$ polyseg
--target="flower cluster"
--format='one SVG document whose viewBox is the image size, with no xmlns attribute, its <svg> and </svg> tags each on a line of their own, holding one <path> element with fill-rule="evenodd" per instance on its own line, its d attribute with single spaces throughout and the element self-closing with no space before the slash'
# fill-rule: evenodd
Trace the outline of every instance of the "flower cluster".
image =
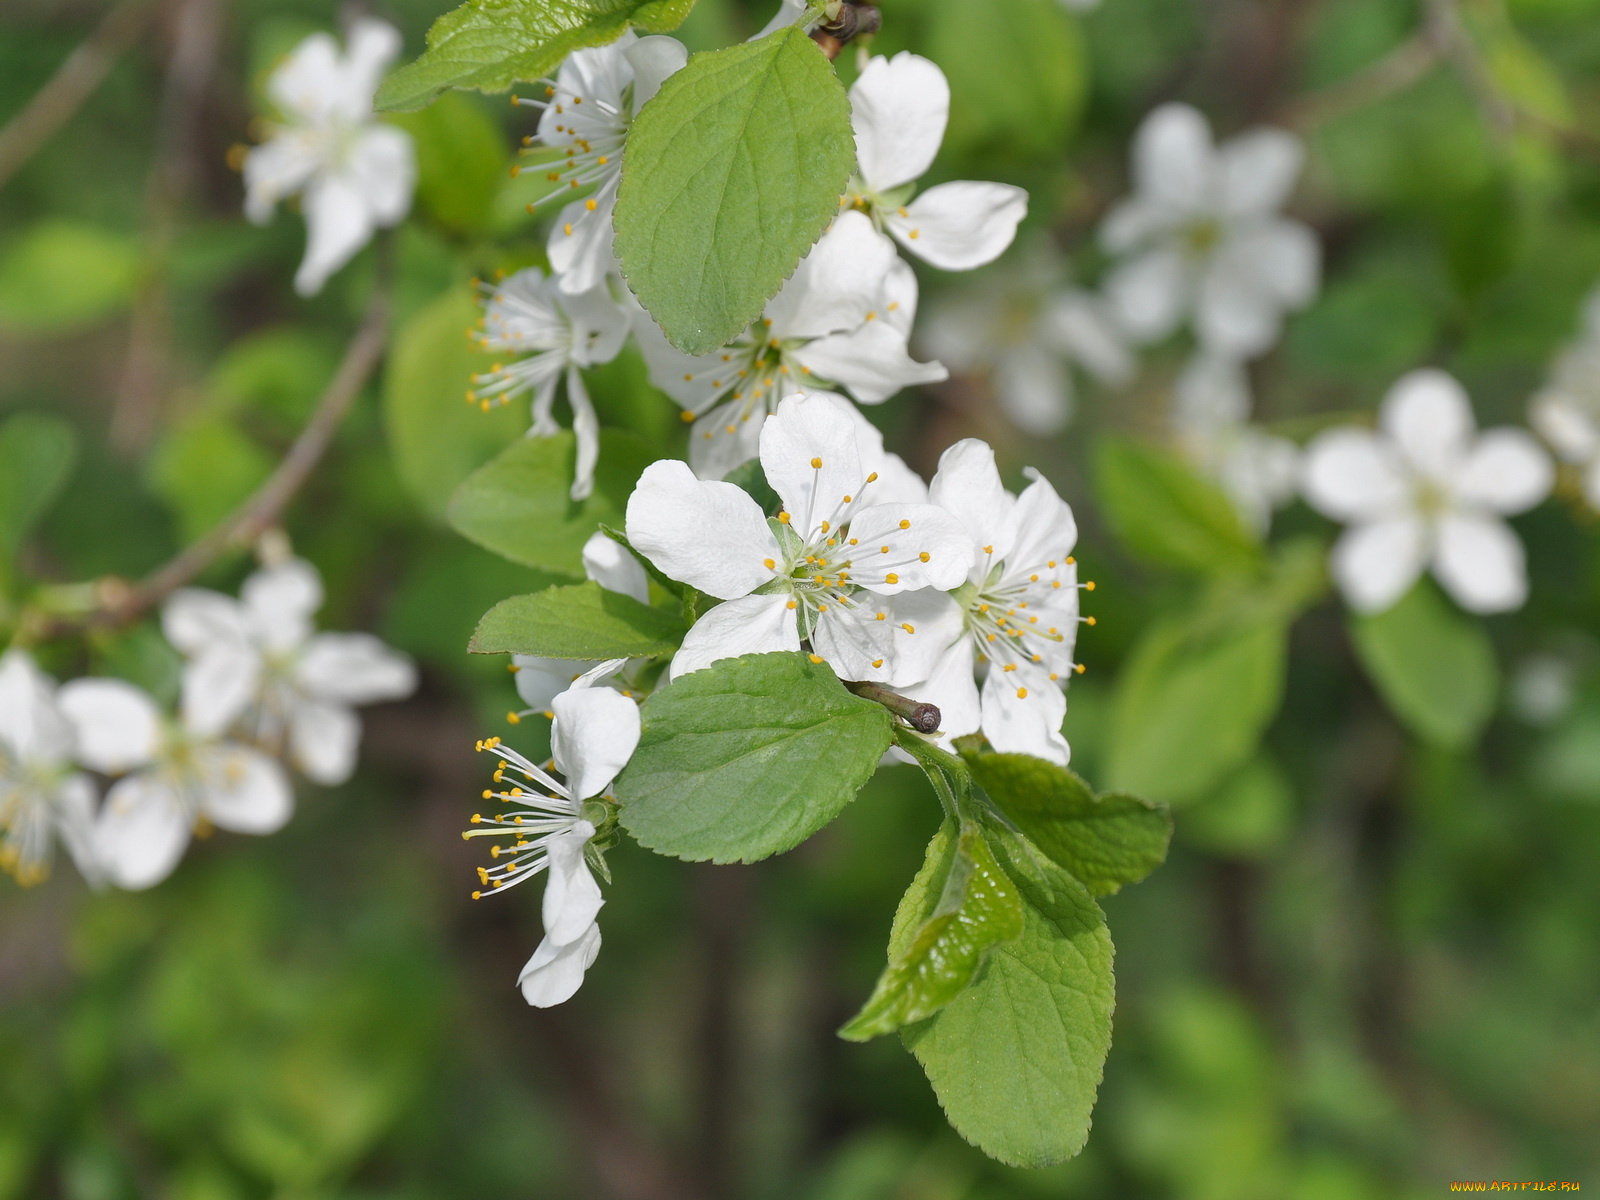
<svg viewBox="0 0 1600 1200">
<path fill-rule="evenodd" d="M 162 613 L 164 632 L 185 661 L 178 713 L 167 715 L 149 693 L 121 679 L 82 677 L 58 688 L 24 649 L 11 648 L 0 663 L 0 859 L 22 883 L 36 882 L 47 872 L 55 840 L 61 841 L 88 880 L 127 888 L 147 888 L 171 874 L 193 834 L 213 828 L 264 835 L 282 827 L 292 813 L 293 791 L 284 761 L 321 785 L 342 783 L 354 769 L 361 728 L 352 706 L 409 695 L 416 683 L 412 664 L 369 634 L 316 634 L 311 618 L 323 600 L 320 579 L 309 563 L 289 558 L 247 578 L 239 600 L 200 588 L 175 592 Z M 88 771 L 111 779 L 102 800 Z"/>
</svg>

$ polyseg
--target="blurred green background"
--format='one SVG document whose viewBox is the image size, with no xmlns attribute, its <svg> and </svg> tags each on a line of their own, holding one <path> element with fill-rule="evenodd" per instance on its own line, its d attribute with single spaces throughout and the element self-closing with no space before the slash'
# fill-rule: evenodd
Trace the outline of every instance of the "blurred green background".
<svg viewBox="0 0 1600 1200">
<path fill-rule="evenodd" d="M 537 889 L 472 904 L 473 853 L 457 835 L 483 784 L 473 738 L 504 732 L 513 693 L 502 662 L 464 655 L 474 620 L 496 600 L 541 581 L 450 533 L 441 516 L 454 484 L 526 428 L 520 410 L 484 416 L 463 404 L 472 275 L 541 259 L 542 239 L 507 165 L 532 121 L 501 98 L 459 94 L 402 121 L 418 138 L 422 177 L 416 213 L 401 231 L 395 349 L 286 522 L 294 543 L 329 579 L 325 627 L 375 629 L 424 665 L 417 698 L 368 712 L 363 772 L 339 790 L 304 788 L 293 824 L 270 839 L 211 837 L 152 892 L 92 894 L 65 864 L 44 886 L 0 886 L 0 1198 L 219 1200 L 476 1196 L 790 1200 L 1420 1200 L 1461 1179 L 1600 1181 L 1600 543 L 1593 514 L 1557 502 L 1520 521 L 1535 584 L 1527 610 L 1483 623 L 1495 652 L 1473 683 L 1490 700 L 1467 732 L 1396 720 L 1362 670 L 1337 603 L 1325 596 L 1293 624 L 1281 710 L 1225 758 L 1176 754 L 1156 792 L 1179 808 L 1171 862 L 1105 904 L 1119 953 L 1115 1040 L 1087 1152 L 1037 1173 L 994 1166 L 947 1129 L 917 1065 L 891 1038 L 856 1047 L 833 1038 L 881 970 L 890 914 L 939 818 L 925 782 L 905 766 L 886 770 L 836 824 L 787 857 L 751 867 L 687 866 L 625 847 L 612 856 L 603 953 L 574 1002 L 531 1011 L 512 984 L 539 935 Z M 1400 372 L 1434 362 L 1464 379 L 1486 424 L 1517 420 L 1600 275 L 1600 1 L 1464 0 L 1457 11 L 1486 80 L 1442 62 L 1387 96 L 1342 89 L 1416 33 L 1429 14 L 1406 0 L 1111 0 L 1080 18 L 1050 0 L 885 0 L 880 49 L 928 53 L 950 74 L 956 106 L 935 178 L 1003 178 L 1031 189 L 1030 230 L 1052 232 L 1084 281 L 1101 268 L 1093 223 L 1126 186 L 1126 144 L 1147 110 L 1167 98 L 1198 103 L 1221 131 L 1298 121 L 1311 155 L 1293 211 L 1317 227 L 1326 255 L 1324 292 L 1254 372 L 1260 418 L 1294 436 L 1371 407 Z M 290 214 L 259 230 L 245 223 L 227 149 L 248 139 L 264 69 L 306 32 L 338 22 L 328 0 L 151 0 L 99 90 L 0 189 L 0 422 L 22 412 L 65 420 L 73 431 L 71 476 L 6 586 L 144 573 L 224 515 L 264 478 L 315 402 L 372 285 L 370 250 L 308 303 L 289 290 L 304 227 Z M 1095 448 L 1109 431 L 1160 437 L 1181 347 L 1156 348 L 1131 390 L 1086 401 L 1068 434 L 1049 444 L 1011 432 L 981 389 L 959 379 L 877 410 L 895 447 L 926 473 L 953 437 L 989 437 L 1009 470 L 1044 467 L 1079 511 L 1082 564 L 1099 583 L 1066 724 L 1076 770 L 1104 786 L 1129 705 L 1123 669 L 1151 630 L 1244 604 L 1219 579 L 1138 553 L 1128 514 L 1096 494 Z M 99 0 L 7 0 L 0 14 L 0 125 L 18 112 L 109 11 Z M 171 695 L 176 663 L 149 625 L 48 648 L 53 671 L 120 674 Z M 604 418 L 654 439 L 682 438 L 676 415 L 630 352 L 593 380 Z M 1565 663 L 1573 694 L 1557 713 L 1517 713 L 1515 680 L 1538 654 Z M 767 12 L 702 0 L 679 36 L 698 49 L 747 35 Z M 1170 665 L 1220 706 L 1237 699 L 1214 648 Z M 417 52 L 438 0 L 382 4 Z M 1327 530 L 1302 507 L 1279 517 L 1279 545 Z M 205 580 L 232 588 L 249 567 L 241 554 Z M 964 280 L 923 271 L 924 304 Z"/>
</svg>

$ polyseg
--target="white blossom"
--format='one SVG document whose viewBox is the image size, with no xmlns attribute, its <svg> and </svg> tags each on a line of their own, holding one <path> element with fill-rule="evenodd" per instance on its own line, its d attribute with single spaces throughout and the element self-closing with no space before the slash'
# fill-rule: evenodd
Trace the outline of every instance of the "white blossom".
<svg viewBox="0 0 1600 1200">
<path fill-rule="evenodd" d="M 706 356 L 690 357 L 672 348 L 654 322 L 642 313 L 636 326 L 653 382 L 683 405 L 683 419 L 692 422 L 689 461 L 701 478 L 719 479 L 757 453 L 763 422 L 787 396 L 832 386 L 844 388 L 860 403 L 880 403 L 905 387 L 947 378 L 942 364 L 915 362 L 908 353 L 908 338 L 918 302 L 915 276 L 863 213 L 842 212 L 767 306 L 764 317 L 733 343 Z"/>
<path fill-rule="evenodd" d="M 532 393 L 531 436 L 549 437 L 561 431 L 552 414 L 557 388 L 564 377 L 576 443 L 576 469 L 570 497 L 578 501 L 592 494 L 594 470 L 599 450 L 599 420 L 583 381 L 580 369 L 614 360 L 627 339 L 631 313 L 614 299 L 608 277 L 588 292 L 564 292 L 554 277 L 546 276 L 538 267 L 529 267 L 487 289 L 483 330 L 477 340 L 483 349 L 528 356 L 492 365 L 487 372 L 473 376 L 475 387 L 466 397 L 486 411 L 526 393 Z"/>
<path fill-rule="evenodd" d="M 478 744 L 478 749 L 496 754 L 501 760 L 484 800 L 497 800 L 503 807 L 493 814 L 475 814 L 463 838 L 502 838 L 490 847 L 493 867 L 479 869 L 480 888 L 473 899 L 507 889 L 547 870 L 549 875 L 543 900 L 544 939 L 518 975 L 518 983 L 529 1005 L 548 1008 L 572 997 L 598 953 L 601 940 L 597 917 L 604 900 L 590 867 L 591 841 L 606 822 L 615 801 L 604 793 L 632 755 L 641 734 L 638 704 L 611 688 L 597 686 L 624 664 L 612 659 L 593 668 L 552 700 L 552 767 L 562 780 L 494 737 Z"/>
<path fill-rule="evenodd" d="M 1205 117 L 1188 105 L 1165 104 L 1151 113 L 1137 133 L 1133 149 L 1134 195 L 1114 208 L 1100 229 L 1104 248 L 1123 259 L 1104 282 L 1104 289 L 1132 337 L 1149 342 L 1170 335 L 1188 317 L 1202 345 L 1216 353 L 1244 359 L 1262 353 L 1278 338 L 1284 312 L 1305 306 L 1317 292 L 1320 250 L 1311 229 L 1278 215 L 1299 175 L 1304 150 L 1298 138 L 1282 130 L 1255 129 L 1215 146 Z"/>
<path fill-rule="evenodd" d="M 913 623 L 897 616 L 894 599 L 922 588 L 952 588 L 964 581 L 971 563 L 971 544 L 957 521 L 932 504 L 879 499 L 880 472 L 863 464 L 858 414 L 841 398 L 824 392 L 788 397 L 761 430 L 760 459 L 767 479 L 782 501 L 783 511 L 769 520 L 750 496 L 732 483 L 699 480 L 680 460 L 660 460 L 646 469 L 627 505 L 626 526 L 630 544 L 666 574 L 724 602 L 699 617 L 670 666 L 672 678 L 724 658 L 769 651 L 799 650 L 804 641 L 844 679 L 887 680 L 921 678 L 931 657 L 924 654 Z"/>
<path fill-rule="evenodd" d="M 1582 334 L 1556 361 L 1547 385 L 1532 400 L 1529 416 L 1530 423 L 1562 460 L 1579 470 L 1583 495 L 1590 505 L 1600 509 L 1600 289 L 1586 300 Z"/>
<path fill-rule="evenodd" d="M 1066 765 L 1071 751 L 1060 731 L 1066 708 L 1064 685 L 1078 668 L 1072 659 L 1080 618 L 1080 586 L 1073 551 L 1078 531 L 1072 511 L 1043 476 L 1029 469 L 1030 484 L 1016 497 L 1004 489 L 989 445 L 967 438 L 946 449 L 930 487 L 930 499 L 959 519 L 973 549 L 972 568 L 964 584 L 952 596 L 924 597 L 930 632 L 940 639 L 940 653 L 927 678 L 904 689 L 913 698 L 939 706 L 941 736 L 954 737 L 981 731 L 997 751 L 1031 754 Z"/>
<path fill-rule="evenodd" d="M 74 728 L 78 759 L 83 765 L 108 775 L 122 775 L 107 793 L 93 831 L 94 855 L 110 882 L 127 889 L 147 888 L 171 874 L 195 829 L 210 825 L 240 833 L 269 834 L 284 826 L 292 812 L 293 796 L 288 776 L 274 759 L 252 747 L 222 738 L 216 730 L 164 719 L 149 695 L 122 680 L 91 678 L 71 681 L 59 689 L 59 708 Z"/>
<path fill-rule="evenodd" d="M 1008 417 L 1024 432 L 1043 435 L 1057 433 L 1069 423 L 1075 404 L 1074 366 L 1106 386 L 1124 385 L 1133 375 L 1134 363 L 1123 336 L 1103 299 L 1069 284 L 1059 256 L 1047 242 L 1035 242 L 1023 247 L 1010 266 L 975 284 L 946 292 L 931 306 L 919 336 L 920 344 L 955 371 L 986 381 Z"/>
<path fill-rule="evenodd" d="M 576 50 L 567 56 L 554 81 L 547 84 L 542 100 L 518 99 L 518 103 L 543 109 L 535 138 L 541 145 L 565 151 L 564 163 L 547 171 L 548 180 L 572 191 L 593 186 L 589 197 L 569 203 L 562 209 L 548 243 L 548 256 L 562 292 L 583 293 L 599 288 L 616 268 L 613 247 L 613 215 L 628 133 L 634 118 L 667 78 L 687 62 L 687 49 L 668 36 L 639 37 L 630 30 L 606 46 Z"/>
<path fill-rule="evenodd" d="M 527 708 L 511 715 L 514 724 L 535 711 L 553 715 L 550 702 L 596 665 L 593 661 L 545 658 L 519 654 L 512 657 L 517 692 Z M 642 604 L 649 604 L 648 579 L 645 570 L 632 554 L 606 534 L 598 532 L 589 538 L 581 552 L 587 578 L 606 590 L 630 597 Z M 637 685 L 624 667 L 604 680 L 623 689 L 625 694 L 637 690 Z"/>
<path fill-rule="evenodd" d="M 1172 424 L 1179 444 L 1191 462 L 1220 485 L 1248 525 L 1264 534 L 1269 527 L 1272 513 L 1296 496 L 1300 453 L 1292 440 L 1271 434 L 1249 421 L 1251 403 L 1249 383 L 1244 367 L 1236 360 L 1203 352 L 1193 357 L 1177 380 Z"/>
<path fill-rule="evenodd" d="M 865 212 L 876 226 L 911 253 L 934 266 L 949 270 L 969 270 L 994 260 L 1010 245 L 1027 208 L 1027 193 L 1017 186 L 988 182 L 958 181 L 941 184 L 915 195 L 915 181 L 930 168 L 942 141 L 949 117 L 950 93 L 945 75 L 932 61 L 904 51 L 891 58 L 872 58 L 849 91 L 859 167 L 840 202 Z"/>
<path fill-rule="evenodd" d="M 197 735 L 216 736 L 237 726 L 251 742 L 285 754 L 309 779 L 328 786 L 346 781 L 354 770 L 361 727 L 353 706 L 406 697 L 416 688 L 416 672 L 411 662 L 368 633 L 316 633 L 312 617 L 323 601 L 321 579 L 311 563 L 291 559 L 256 572 L 243 583 L 239 600 L 205 589 L 181 589 L 168 600 L 161 615 L 166 638 L 186 657 L 181 703 L 183 726 Z"/>
<path fill-rule="evenodd" d="M 249 150 L 243 161 L 247 217 L 258 225 L 266 222 L 281 199 L 300 192 L 308 233 L 307 250 L 294 282 L 301 295 L 313 294 L 368 241 L 376 228 L 397 225 L 408 213 L 417 174 L 410 135 L 373 117 L 372 100 L 382 76 L 401 48 L 400 33 L 385 22 L 365 17 L 350 25 L 347 51 L 342 54 L 334 38 L 323 32 L 307 37 L 269 77 L 266 88 L 282 119 L 263 143 Z"/>
<path fill-rule="evenodd" d="M 24 885 L 36 884 L 48 875 L 57 839 L 64 844 L 86 878 L 93 882 L 100 876 L 90 845 L 96 795 L 93 782 L 74 767 L 74 730 L 58 708 L 55 682 L 42 672 L 27 652 L 14 647 L 0 657 L 0 865 Z"/>
<path fill-rule="evenodd" d="M 1331 572 L 1352 608 L 1370 614 L 1390 608 L 1428 568 L 1462 607 L 1479 614 L 1515 609 L 1526 600 L 1527 586 L 1523 545 L 1502 517 L 1532 509 L 1550 492 L 1553 470 L 1548 456 L 1528 432 L 1504 427 L 1478 434 L 1469 400 L 1458 382 L 1440 370 L 1424 369 L 1405 375 L 1388 393 L 1380 411 L 1378 432 L 1343 427 L 1321 434 L 1306 448 L 1301 486 L 1309 503 L 1323 514 L 1349 524 L 1332 551 Z"/>
</svg>

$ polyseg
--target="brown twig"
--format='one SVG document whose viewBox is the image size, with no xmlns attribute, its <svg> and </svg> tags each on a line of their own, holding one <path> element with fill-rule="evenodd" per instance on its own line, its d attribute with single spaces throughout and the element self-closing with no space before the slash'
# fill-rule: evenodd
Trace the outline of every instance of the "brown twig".
<svg viewBox="0 0 1600 1200">
<path fill-rule="evenodd" d="M 881 685 L 871 682 L 849 681 L 844 685 L 857 696 L 879 703 L 921 733 L 926 734 L 937 732 L 942 718 L 938 707 L 930 703 L 918 702 L 898 694 Z"/>
<path fill-rule="evenodd" d="M 137 584 L 119 586 L 110 580 L 101 582 L 99 606 L 86 613 L 48 617 L 28 629 L 30 638 L 57 637 L 94 628 L 116 627 L 136 619 L 195 578 L 228 549 L 248 546 L 273 525 L 325 453 L 341 423 L 378 364 L 387 340 L 392 270 L 392 242 L 386 234 L 379 240 L 379 272 L 368 308 L 339 365 L 307 423 L 279 465 L 259 489 L 226 519 Z"/>
<path fill-rule="evenodd" d="M 1304 132 L 1402 91 L 1418 81 L 1442 59 L 1439 37 L 1429 25 L 1370 65 L 1337 83 L 1302 97 L 1291 105 L 1284 122 Z"/>
<path fill-rule="evenodd" d="M 72 51 L 34 97 L 0 130 L 0 188 L 4 186 L 38 149 L 75 113 L 103 81 L 115 60 L 138 38 L 156 7 L 151 0 L 126 0 L 112 8 L 84 41 Z"/>
</svg>

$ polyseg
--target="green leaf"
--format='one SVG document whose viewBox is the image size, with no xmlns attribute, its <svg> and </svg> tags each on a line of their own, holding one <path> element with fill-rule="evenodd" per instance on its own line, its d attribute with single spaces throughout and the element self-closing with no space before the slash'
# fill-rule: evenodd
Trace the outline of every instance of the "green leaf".
<svg viewBox="0 0 1600 1200">
<path fill-rule="evenodd" d="M 392 72 L 379 89 L 374 103 L 379 109 L 407 111 L 423 107 L 449 87 L 470 88 L 501 93 L 520 81 L 534 81 L 552 72 L 574 50 L 613 42 L 631 26 L 655 33 L 667 32 L 683 22 L 695 0 L 470 0 L 436 20 L 427 35 L 427 49 L 417 60 Z"/>
<path fill-rule="evenodd" d="M 495 606 L 480 621 L 468 649 L 474 653 L 516 653 L 548 658 L 592 660 L 657 656 L 674 651 L 680 643 L 687 628 L 677 615 L 642 604 L 629 596 L 603 588 L 591 581 L 508 598 Z"/>
<path fill-rule="evenodd" d="M 1083 1148 L 1111 1037 L 1111 1014 L 1114 1003 L 1113 950 L 1102 912 L 1084 887 L 1021 838 L 1001 829 L 986 831 L 999 866 L 1019 889 L 1023 905 L 1023 928 L 1019 939 L 992 948 L 972 984 L 931 1018 L 902 1030 L 903 1041 L 922 1065 L 952 1127 L 986 1154 L 1012 1166 L 1038 1167 L 1068 1159 Z M 954 852 L 949 827 L 934 842 L 944 839 L 948 848 L 930 857 L 898 908 L 891 946 L 904 947 L 934 904 L 940 857 Z"/>
<path fill-rule="evenodd" d="M 5 571 L 24 541 L 66 484 L 76 458 L 76 436 L 71 426 L 58 418 L 23 412 L 0 424 L 0 574 Z"/>
<path fill-rule="evenodd" d="M 1262 752 L 1210 794 L 1184 811 L 1183 830 L 1184 842 L 1216 854 L 1239 858 L 1261 858 L 1281 846 L 1293 826 L 1294 816 L 1294 795 L 1292 785 L 1271 757 Z"/>
<path fill-rule="evenodd" d="M 140 250 L 137 241 L 128 235 L 73 221 L 53 219 L 37 223 L 9 244 L 0 259 L 0 329 L 19 334 L 62 334 L 89 327 L 127 307 L 134 295 L 140 268 Z"/>
<path fill-rule="evenodd" d="M 1170 619 L 1149 625 L 1123 667 L 1114 696 L 1107 773 L 1114 787 L 1175 804 L 1199 798 L 1251 755 L 1281 703 L 1286 666 L 1287 618 L 1267 610 L 1234 625 L 1220 624 L 1210 612 L 1185 620 Z"/>
<path fill-rule="evenodd" d="M 891 719 L 885 708 L 847 692 L 828 667 L 799 652 L 744 655 L 680 677 L 645 702 L 640 745 L 615 785 L 621 823 L 644 847 L 687 860 L 751 861 L 793 848 L 834 818 L 870 778 L 891 740 Z"/>
<path fill-rule="evenodd" d="M 1019 893 L 999 867 L 976 825 L 962 827 L 954 854 L 943 853 L 938 837 L 928 851 L 930 861 L 937 858 L 944 874 L 939 903 L 898 956 L 894 956 L 865 1005 L 838 1033 L 847 1040 L 864 1041 L 933 1015 L 969 985 L 989 947 L 1015 939 L 1022 934 L 1023 916 Z M 949 821 L 942 832 L 955 828 Z"/>
<path fill-rule="evenodd" d="M 574 576 L 582 576 L 581 546 L 603 524 L 622 526 L 627 499 L 644 468 L 658 456 L 642 440 L 620 431 L 602 430 L 594 493 L 584 501 L 571 501 L 569 493 L 575 470 L 576 448 L 573 435 L 567 431 L 548 438 L 522 438 L 463 482 L 450 504 L 450 522 L 457 531 L 483 547 L 521 564 Z"/>
<path fill-rule="evenodd" d="M 481 313 L 464 285 L 440 295 L 398 328 L 383 380 L 384 423 L 396 469 L 410 493 L 431 517 L 444 521 L 452 494 L 466 477 L 524 434 L 530 421 L 527 408 L 517 403 L 484 412 L 464 402 L 473 374 L 485 370 L 490 362 L 467 337 Z"/>
<path fill-rule="evenodd" d="M 706 353 L 734 339 L 757 317 L 833 217 L 856 158 L 847 97 L 829 62 L 802 29 L 792 27 L 756 41 L 693 56 L 642 110 L 630 131 L 615 214 L 617 253 L 628 284 L 674 345 L 690 354 Z"/>
<path fill-rule="evenodd" d="M 1364 667 L 1392 712 L 1419 737 L 1446 747 L 1459 748 L 1470 744 L 1491 717 L 1500 681 L 1492 644 L 1480 623 L 1451 607 L 1432 584 L 1424 580 L 1388 611 L 1374 616 L 1351 616 L 1350 634 Z"/>
<path fill-rule="evenodd" d="M 1028 755 L 992 753 L 967 755 L 967 762 L 978 785 L 1039 849 L 1083 883 L 1093 895 L 1108 895 L 1144 878 L 1165 860 L 1172 831 L 1171 817 L 1165 808 L 1131 795 L 1111 794 L 1096 797 L 1091 788 L 1073 772 L 1054 763 Z"/>
<path fill-rule="evenodd" d="M 1108 520 L 1119 537 L 1131 550 L 1155 562 L 1204 573 L 1248 569 L 1260 563 L 1262 549 L 1244 525 L 1232 503 L 1223 492 L 1172 455 L 1124 438 L 1108 436 L 1099 443 L 1095 457 L 1097 494 Z"/>
<path fill-rule="evenodd" d="M 418 174 L 416 192 L 419 203 L 434 220 L 456 234 L 483 233 L 496 215 L 496 197 L 508 180 L 509 157 L 502 132 L 485 110 L 485 103 L 463 94 L 450 94 L 425 110 L 400 116 L 394 122 L 411 134 L 415 145 Z"/>
</svg>

